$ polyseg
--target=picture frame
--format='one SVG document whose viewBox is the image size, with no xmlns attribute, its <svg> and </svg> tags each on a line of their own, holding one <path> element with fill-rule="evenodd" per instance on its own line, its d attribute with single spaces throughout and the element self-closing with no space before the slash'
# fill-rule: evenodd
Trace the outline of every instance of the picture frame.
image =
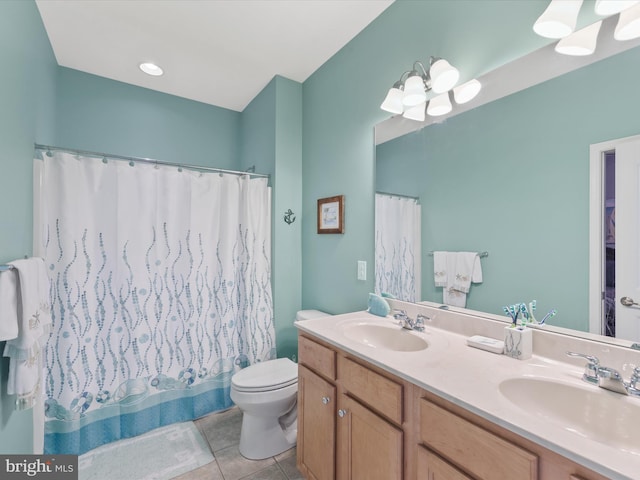
<svg viewBox="0 0 640 480">
<path fill-rule="evenodd" d="M 342 195 L 318 199 L 317 203 L 317 234 L 344 234 L 344 196 Z"/>
</svg>

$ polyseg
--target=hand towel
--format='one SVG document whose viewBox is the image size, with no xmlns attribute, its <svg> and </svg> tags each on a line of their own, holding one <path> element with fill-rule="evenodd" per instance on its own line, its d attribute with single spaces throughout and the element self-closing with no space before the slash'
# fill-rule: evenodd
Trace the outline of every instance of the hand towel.
<svg viewBox="0 0 640 480">
<path fill-rule="evenodd" d="M 447 258 L 449 252 L 439 251 L 435 251 L 433 255 L 434 259 L 434 281 L 436 287 L 445 287 L 447 283 Z"/>
<path fill-rule="evenodd" d="M 16 405 L 18 409 L 25 409 L 33 406 L 40 392 L 42 357 L 41 351 L 47 340 L 51 326 L 51 320 L 49 298 L 49 282 L 43 258 L 32 258 L 11 262 L 17 272 L 18 284 L 18 337 L 7 341 L 3 355 L 10 358 L 7 393 L 17 395 Z"/>
<path fill-rule="evenodd" d="M 16 338 L 19 332 L 18 326 L 17 307 L 18 298 L 17 283 L 17 271 L 13 269 L 0 272 L 0 341 L 4 341 Z"/>
<path fill-rule="evenodd" d="M 447 281 L 443 288 L 443 303 L 450 306 L 465 307 L 466 305 L 466 293 L 459 291 L 454 288 L 455 277 L 455 273 L 457 262 L 458 252 L 444 252 L 446 255 L 446 260 L 445 269 L 447 273 Z"/>
<path fill-rule="evenodd" d="M 470 288 L 471 283 L 482 283 L 482 274 L 480 258 L 478 252 L 456 252 L 455 257 L 455 267 L 452 288 L 463 293 L 468 293 Z"/>
<path fill-rule="evenodd" d="M 467 294 L 454 289 L 451 287 L 443 287 L 443 303 L 446 305 L 461 307 L 465 308 Z"/>
</svg>

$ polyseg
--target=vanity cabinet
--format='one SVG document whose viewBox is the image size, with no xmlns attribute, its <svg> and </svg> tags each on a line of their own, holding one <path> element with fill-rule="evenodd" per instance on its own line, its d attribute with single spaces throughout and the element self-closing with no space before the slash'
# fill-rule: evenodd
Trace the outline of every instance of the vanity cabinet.
<svg viewBox="0 0 640 480">
<path fill-rule="evenodd" d="M 401 480 L 403 476 L 403 431 L 377 415 L 354 399 L 345 394 L 340 394 L 337 428 L 338 449 L 337 456 L 337 478 L 348 480 L 364 479 L 371 480 Z"/>
<path fill-rule="evenodd" d="M 405 400 L 411 397 L 405 394 L 406 385 L 373 367 L 357 361 L 338 349 L 333 349 L 301 335 L 299 339 L 298 432 L 297 465 L 304 477 L 310 480 L 359 480 L 405 480 L 405 424 Z"/>
<path fill-rule="evenodd" d="M 336 387 L 308 369 L 303 366 L 299 366 L 298 397 L 298 426 L 297 455 L 298 467 L 309 480 L 331 480 L 335 479 L 335 423 Z"/>
<path fill-rule="evenodd" d="M 463 408 L 422 389 L 416 387 L 414 391 L 415 399 L 415 417 L 418 427 L 417 444 L 418 480 L 465 480 L 606 480 L 608 479 L 560 455 L 474 414 Z"/>
<path fill-rule="evenodd" d="M 337 391 L 335 383 L 336 375 L 336 352 L 316 342 L 300 336 L 299 340 L 298 395 L 297 467 L 308 480 L 333 480 L 337 477 L 335 471 L 336 435 Z"/>
<path fill-rule="evenodd" d="M 418 447 L 418 452 L 417 459 L 418 463 L 417 472 L 417 478 L 427 480 L 474 480 L 466 475 L 457 469 L 452 465 L 433 452 L 423 447 Z"/>
<path fill-rule="evenodd" d="M 460 406 L 391 374 L 384 370 L 306 333 L 299 334 L 298 429 L 297 467 L 307 480 L 606 480 L 608 479 L 544 447 L 471 412 Z"/>
<path fill-rule="evenodd" d="M 538 476 L 538 460 L 537 456 L 502 438 L 435 404 L 424 398 L 419 398 L 419 440 L 424 448 L 436 452 L 451 463 L 451 469 L 457 471 L 461 478 L 468 478 L 457 467 L 477 478 L 491 480 L 536 480 Z M 432 454 L 428 466 L 445 462 Z M 434 480 L 426 474 L 422 477 L 419 473 L 419 478 Z M 441 464 L 438 468 L 444 469 Z"/>
</svg>

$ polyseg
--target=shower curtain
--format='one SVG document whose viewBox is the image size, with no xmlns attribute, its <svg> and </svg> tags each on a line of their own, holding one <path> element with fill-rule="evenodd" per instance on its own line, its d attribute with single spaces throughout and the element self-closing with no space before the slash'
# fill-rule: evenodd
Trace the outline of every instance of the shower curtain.
<svg viewBox="0 0 640 480">
<path fill-rule="evenodd" d="M 421 208 L 418 199 L 375 193 L 375 293 L 388 293 L 399 299 L 412 302 L 420 300 L 421 284 Z"/>
<path fill-rule="evenodd" d="M 163 425 L 194 419 L 210 412 L 230 407 L 230 377 L 239 368 L 275 357 L 275 339 L 270 278 L 270 189 L 265 178 L 202 172 L 174 167 L 79 156 L 63 152 L 42 152 L 34 162 L 37 184 L 35 234 L 50 275 L 53 329 L 45 351 L 45 453 L 79 454 L 114 440 L 134 436 Z"/>
</svg>

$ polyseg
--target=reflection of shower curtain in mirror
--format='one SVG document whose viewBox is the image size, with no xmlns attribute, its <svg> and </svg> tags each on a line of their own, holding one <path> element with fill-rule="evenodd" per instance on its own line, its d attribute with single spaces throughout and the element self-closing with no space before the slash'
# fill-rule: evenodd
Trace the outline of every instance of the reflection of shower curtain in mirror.
<svg viewBox="0 0 640 480">
<path fill-rule="evenodd" d="M 133 436 L 173 422 L 190 420 L 230 406 L 230 375 L 246 365 L 276 357 L 270 278 L 270 191 L 265 178 L 207 173 L 174 167 L 81 157 L 57 151 L 34 162 L 41 182 L 41 201 L 36 204 L 36 235 L 51 278 L 53 330 L 46 349 L 45 389 L 46 397 L 45 453 L 80 454 L 107 442 Z"/>
<path fill-rule="evenodd" d="M 416 199 L 377 193 L 375 211 L 375 291 L 379 294 L 383 292 L 391 294 L 397 298 L 407 301 L 419 301 L 421 288 L 421 207 Z"/>
</svg>

